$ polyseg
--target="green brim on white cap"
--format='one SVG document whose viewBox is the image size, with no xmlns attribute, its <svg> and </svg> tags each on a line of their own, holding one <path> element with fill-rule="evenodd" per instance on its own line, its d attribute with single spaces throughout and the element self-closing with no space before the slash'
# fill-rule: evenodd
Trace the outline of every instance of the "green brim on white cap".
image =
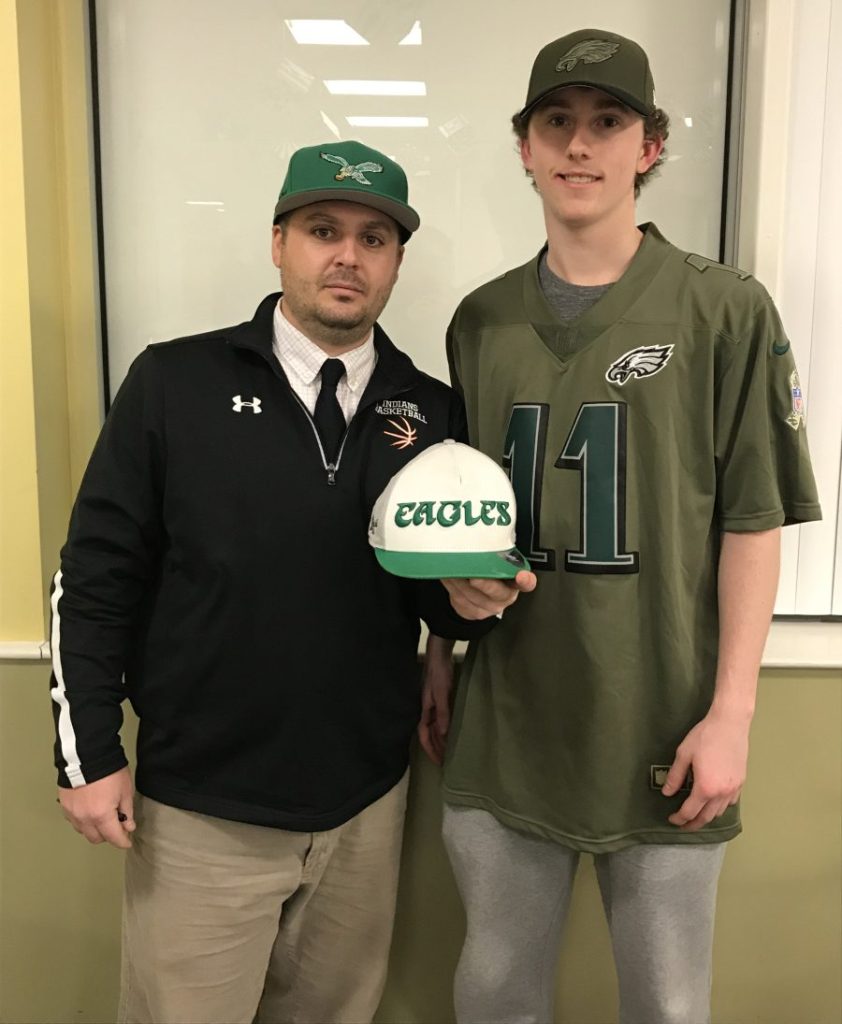
<svg viewBox="0 0 842 1024">
<path fill-rule="evenodd" d="M 402 577 L 419 579 L 477 578 L 512 579 L 521 571 L 530 569 L 529 563 L 516 548 L 498 552 L 446 552 L 442 553 L 391 551 L 375 548 L 376 559 L 386 571 Z"/>
</svg>

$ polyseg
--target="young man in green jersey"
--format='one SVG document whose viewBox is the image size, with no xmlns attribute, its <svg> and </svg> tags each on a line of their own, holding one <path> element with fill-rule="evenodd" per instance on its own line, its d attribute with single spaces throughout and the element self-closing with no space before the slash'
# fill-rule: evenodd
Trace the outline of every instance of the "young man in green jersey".
<svg viewBox="0 0 842 1024">
<path fill-rule="evenodd" d="M 759 665 L 777 588 L 780 526 L 821 517 L 806 444 L 802 394 L 788 341 L 769 295 L 749 274 L 676 249 L 651 224 L 635 225 L 635 193 L 662 158 L 669 120 L 656 106 L 648 58 L 636 42 L 590 28 L 554 41 L 537 54 L 524 108 L 512 119 L 523 163 L 542 201 L 548 243 L 533 260 L 476 290 L 461 303 L 448 330 L 448 350 L 453 382 L 466 398 L 471 442 L 508 468 L 518 500 L 518 546 L 539 574 L 538 587 L 507 608 L 498 627 L 469 650 L 455 703 L 444 771 L 444 837 L 467 913 L 468 931 L 456 978 L 456 1015 L 461 1022 L 551 1021 L 556 956 L 580 852 L 593 853 L 615 952 L 623 1024 L 701 1024 L 709 1019 L 711 950 L 715 893 L 725 842 L 740 833 L 738 800 L 744 780 Z M 496 582 L 447 581 L 453 604 L 464 616 L 493 614 L 515 595 Z M 426 687 L 422 741 L 434 758 L 442 753 L 447 725 L 447 671 L 443 666 Z M 433 640 L 429 658 L 446 653 Z"/>
</svg>

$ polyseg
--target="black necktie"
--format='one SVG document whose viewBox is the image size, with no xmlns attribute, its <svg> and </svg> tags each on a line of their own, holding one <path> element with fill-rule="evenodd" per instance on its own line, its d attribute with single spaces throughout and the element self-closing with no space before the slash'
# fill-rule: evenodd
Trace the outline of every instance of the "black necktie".
<svg viewBox="0 0 842 1024">
<path fill-rule="evenodd" d="M 345 366 L 341 359 L 329 358 L 323 362 L 320 373 L 321 386 L 314 410 L 314 420 L 324 448 L 326 457 L 329 463 L 334 463 L 337 456 L 340 442 L 346 428 L 346 421 L 336 395 L 337 385 L 346 372 Z"/>
</svg>

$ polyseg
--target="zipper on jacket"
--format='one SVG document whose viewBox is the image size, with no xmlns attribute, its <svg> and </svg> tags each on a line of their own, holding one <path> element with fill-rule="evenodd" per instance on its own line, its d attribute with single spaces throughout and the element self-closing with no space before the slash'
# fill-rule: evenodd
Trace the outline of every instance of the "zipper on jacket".
<svg viewBox="0 0 842 1024">
<path fill-rule="evenodd" d="M 259 347 L 252 345 L 239 345 L 256 352 L 262 357 L 276 376 L 285 383 L 307 417 L 317 442 L 323 466 L 326 472 L 328 485 L 334 486 L 351 423 L 347 424 L 340 445 L 335 463 L 329 463 L 312 415 L 305 404 L 300 398 L 290 384 L 279 362 L 274 355 L 269 355 Z M 380 399 L 374 397 L 364 404 L 360 404 L 357 409 L 354 418 L 371 405 L 387 397 L 391 399 L 412 390 L 416 383 L 412 383 L 391 391 Z"/>
<path fill-rule="evenodd" d="M 335 463 L 327 463 L 326 468 L 328 476 L 328 485 L 335 485 L 335 476 L 338 471 L 347 438 L 352 424 L 348 423 L 340 444 Z"/>
<path fill-rule="evenodd" d="M 335 486 L 337 472 L 338 472 L 351 424 L 347 424 L 340 444 L 335 463 L 328 462 L 324 448 L 312 415 L 307 407 L 292 387 L 290 387 L 290 392 L 305 414 L 309 422 L 315 436 L 323 465 L 327 475 L 327 482 L 329 486 Z M 392 392 L 390 397 L 394 397 L 412 390 L 412 386 L 407 386 Z M 377 400 L 373 400 L 365 405 L 359 405 L 351 423 L 359 413 Z"/>
<path fill-rule="evenodd" d="M 341 460 L 342 455 L 347 437 L 350 424 L 346 425 L 346 429 L 341 441 L 340 446 L 335 463 L 329 463 L 320 437 L 312 415 L 309 411 L 304 403 L 297 394 L 294 389 L 290 388 L 291 393 L 306 415 L 315 436 L 324 468 L 327 474 L 327 483 L 331 486 L 335 485 L 335 479 Z"/>
</svg>

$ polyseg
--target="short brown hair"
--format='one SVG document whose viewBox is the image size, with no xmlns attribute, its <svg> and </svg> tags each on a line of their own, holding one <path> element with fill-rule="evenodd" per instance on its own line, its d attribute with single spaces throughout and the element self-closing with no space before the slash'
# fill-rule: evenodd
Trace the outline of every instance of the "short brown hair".
<svg viewBox="0 0 842 1024">
<path fill-rule="evenodd" d="M 655 108 L 648 116 L 637 115 L 631 108 L 627 108 L 631 113 L 641 117 L 643 121 L 645 139 L 655 140 L 659 139 L 666 142 L 669 136 L 669 117 L 666 112 L 659 108 Z M 512 116 L 511 121 L 513 131 L 519 142 L 525 141 L 527 137 L 529 120 L 536 111 L 550 103 L 543 102 L 536 105 L 524 115 L 519 111 Z M 664 147 L 654 164 L 646 171 L 635 175 L 634 190 L 635 199 L 639 196 L 641 188 L 656 174 L 658 169 L 666 159 L 667 151 Z M 526 169 L 526 176 L 532 178 L 532 173 Z"/>
</svg>

